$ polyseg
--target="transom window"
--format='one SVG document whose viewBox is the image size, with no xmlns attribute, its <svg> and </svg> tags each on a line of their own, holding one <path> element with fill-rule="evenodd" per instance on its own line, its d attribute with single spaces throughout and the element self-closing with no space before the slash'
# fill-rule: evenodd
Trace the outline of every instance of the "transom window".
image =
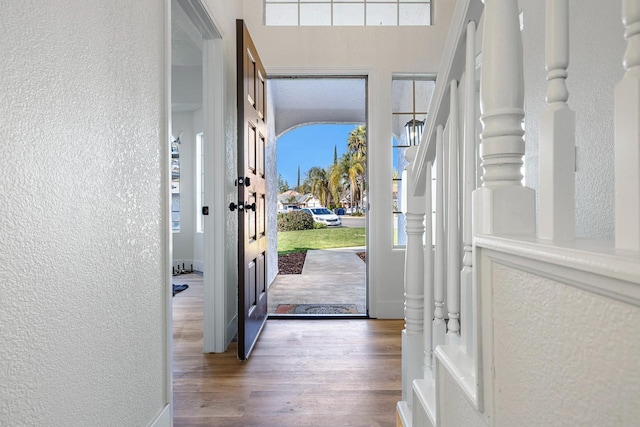
<svg viewBox="0 0 640 427">
<path fill-rule="evenodd" d="M 265 25 L 270 26 L 426 26 L 431 24 L 431 0 L 264 0 L 264 9 Z"/>
</svg>

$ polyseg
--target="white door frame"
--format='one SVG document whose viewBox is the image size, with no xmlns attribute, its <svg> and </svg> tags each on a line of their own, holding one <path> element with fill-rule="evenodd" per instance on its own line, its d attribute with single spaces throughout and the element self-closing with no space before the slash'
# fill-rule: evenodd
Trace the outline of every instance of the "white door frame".
<svg viewBox="0 0 640 427">
<path fill-rule="evenodd" d="M 176 0 L 202 37 L 203 73 L 203 127 L 204 140 L 203 148 L 205 161 L 204 172 L 204 196 L 203 205 L 209 206 L 210 215 L 204 217 L 204 266 L 203 285 L 204 289 L 203 312 L 203 352 L 224 352 L 226 348 L 225 297 L 226 290 L 225 253 L 225 166 L 224 99 L 224 46 L 220 31 L 203 0 Z M 168 22 L 169 44 L 167 59 L 170 77 L 171 65 L 170 37 L 171 21 L 169 12 Z M 166 1 L 170 12 L 171 0 Z M 170 339 L 173 331 L 168 331 Z M 169 104 L 169 123 L 171 109 Z"/>
<path fill-rule="evenodd" d="M 378 131 L 376 121 L 370 119 L 378 116 L 377 92 L 372 90 L 372 85 L 377 84 L 378 74 L 374 68 L 364 67 L 265 67 L 268 77 L 278 77 L 301 76 L 309 77 L 354 76 L 366 78 L 366 115 L 365 124 L 367 128 L 367 177 L 369 178 L 370 163 L 371 159 L 376 157 L 375 153 L 371 156 L 373 146 L 371 136 L 377 137 Z M 366 262 L 366 304 L 369 318 L 377 318 L 380 283 L 372 274 L 371 263 Z M 376 255 L 375 241 L 371 238 L 371 221 L 367 219 L 366 228 L 366 237 L 367 259 L 372 255 Z M 371 196 L 371 187 L 368 189 L 368 200 Z M 377 191 L 373 190 L 374 198 Z"/>
<path fill-rule="evenodd" d="M 223 352 L 227 349 L 226 298 L 225 240 L 226 236 L 226 193 L 225 184 L 226 180 L 224 114 L 224 41 L 220 38 L 203 40 L 203 105 L 205 153 L 206 166 L 204 170 L 205 178 L 205 201 L 209 206 L 210 215 L 205 217 L 204 240 L 204 262 L 205 266 L 204 283 L 204 297 L 203 346 L 204 352 Z"/>
</svg>

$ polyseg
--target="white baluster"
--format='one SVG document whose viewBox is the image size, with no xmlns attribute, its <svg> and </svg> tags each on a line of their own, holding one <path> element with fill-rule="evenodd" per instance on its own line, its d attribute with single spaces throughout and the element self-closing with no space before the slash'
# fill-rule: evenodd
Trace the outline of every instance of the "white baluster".
<svg viewBox="0 0 640 427">
<path fill-rule="evenodd" d="M 467 24 L 466 42 L 465 77 L 464 110 L 464 149 L 463 178 L 464 182 L 463 191 L 463 248 L 464 252 L 463 261 L 463 267 L 460 275 L 461 297 L 461 334 L 468 355 L 473 356 L 473 336 L 471 332 L 472 324 L 471 320 L 472 312 L 473 277 L 472 230 L 472 194 L 476 187 L 476 89 L 475 66 L 475 51 L 476 23 L 472 21 Z"/>
<path fill-rule="evenodd" d="M 625 73 L 615 90 L 615 229 L 616 248 L 624 250 L 640 251 L 640 0 L 623 0 L 623 21 L 625 28 L 625 37 L 627 41 L 627 46 L 623 61 Z"/>
<path fill-rule="evenodd" d="M 459 217 L 459 176 L 459 156 L 458 152 L 459 140 L 459 111 L 458 88 L 457 83 L 454 79 L 450 84 L 449 144 L 448 193 L 447 249 L 447 304 L 449 321 L 447 334 L 450 343 L 457 343 L 459 337 L 460 327 L 459 321 L 460 299 L 460 242 Z"/>
<path fill-rule="evenodd" d="M 430 376 L 432 357 L 432 326 L 434 305 L 433 302 L 434 278 L 433 244 L 432 191 L 432 166 L 431 162 L 427 162 L 426 169 L 425 206 L 425 230 L 424 263 L 424 330 L 424 367 L 425 377 Z"/>
<path fill-rule="evenodd" d="M 543 239 L 569 240 L 574 238 L 575 232 L 575 114 L 567 104 L 569 95 L 566 82 L 569 59 L 569 9 L 568 0 L 546 0 L 546 63 L 548 86 L 546 99 L 548 104 L 541 116 L 540 125 L 539 148 L 539 227 L 538 236 Z"/>
<path fill-rule="evenodd" d="M 446 276 L 446 252 L 444 210 L 444 169 L 443 128 L 440 124 L 436 130 L 436 214 L 435 229 L 436 237 L 435 241 L 434 292 L 434 318 L 433 322 L 432 349 L 445 343 L 446 325 L 444 317 L 445 284 Z"/>
<path fill-rule="evenodd" d="M 518 0 L 485 0 L 483 44 L 483 65 L 481 81 L 481 120 L 483 124 L 480 150 L 482 161 L 482 186 L 473 192 L 474 229 L 476 234 L 530 234 L 535 232 L 535 194 L 533 190 L 522 185 L 521 168 L 523 164 L 524 146 L 522 122 L 524 115 L 524 86 L 522 45 L 519 22 Z"/>
<path fill-rule="evenodd" d="M 423 333 L 424 319 L 424 258 L 423 239 L 424 229 L 424 196 L 413 196 L 415 184 L 410 173 L 402 174 L 407 177 L 407 182 L 402 184 L 407 186 L 406 201 L 406 226 L 407 242 L 405 254 L 405 328 L 403 332 L 402 349 L 404 366 L 402 372 L 407 374 L 403 377 L 403 399 L 411 408 L 412 390 L 412 383 L 414 379 L 423 378 L 424 337 Z M 410 170 L 417 152 L 417 146 L 411 146 L 404 152 L 408 163 L 406 170 Z"/>
</svg>

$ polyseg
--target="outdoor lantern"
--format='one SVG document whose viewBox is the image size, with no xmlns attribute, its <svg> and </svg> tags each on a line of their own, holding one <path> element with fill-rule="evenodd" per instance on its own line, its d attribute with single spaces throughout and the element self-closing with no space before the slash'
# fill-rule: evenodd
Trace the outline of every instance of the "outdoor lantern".
<svg viewBox="0 0 640 427">
<path fill-rule="evenodd" d="M 422 134 L 424 127 L 424 121 L 413 119 L 405 124 L 405 130 L 406 138 L 408 145 L 415 146 L 413 145 L 418 145 L 421 139 Z"/>
</svg>

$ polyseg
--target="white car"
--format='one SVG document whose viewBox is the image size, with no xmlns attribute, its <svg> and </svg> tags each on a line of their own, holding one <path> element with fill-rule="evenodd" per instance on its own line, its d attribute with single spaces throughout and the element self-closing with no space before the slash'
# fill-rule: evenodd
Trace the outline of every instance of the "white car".
<svg viewBox="0 0 640 427">
<path fill-rule="evenodd" d="M 312 215 L 314 221 L 320 223 L 325 224 L 328 226 L 338 226 L 342 225 L 340 218 L 328 209 L 324 207 L 317 207 L 313 208 L 303 208 L 302 211 L 306 212 Z"/>
</svg>

